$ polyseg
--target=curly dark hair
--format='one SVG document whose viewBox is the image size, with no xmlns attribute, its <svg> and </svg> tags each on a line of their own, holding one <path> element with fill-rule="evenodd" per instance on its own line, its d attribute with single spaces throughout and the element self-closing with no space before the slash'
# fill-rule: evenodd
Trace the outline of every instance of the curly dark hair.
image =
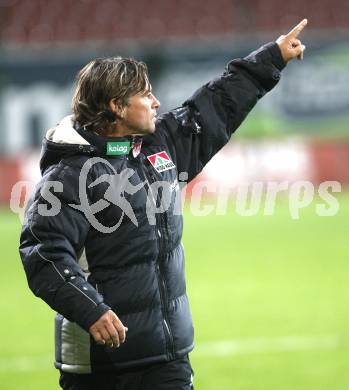
<svg viewBox="0 0 349 390">
<path fill-rule="evenodd" d="M 147 68 L 145 63 L 129 58 L 117 57 L 110 57 L 108 58 L 98 58 L 90 62 L 81 69 L 77 75 L 75 85 L 75 89 L 72 101 L 72 110 L 76 121 L 87 130 L 96 132 L 101 135 L 114 131 L 116 120 L 116 116 L 114 112 L 110 110 L 109 105 L 110 100 L 116 99 L 117 103 L 121 109 L 128 105 L 130 97 L 139 93 L 144 93 L 150 90 L 150 85 Z"/>
</svg>

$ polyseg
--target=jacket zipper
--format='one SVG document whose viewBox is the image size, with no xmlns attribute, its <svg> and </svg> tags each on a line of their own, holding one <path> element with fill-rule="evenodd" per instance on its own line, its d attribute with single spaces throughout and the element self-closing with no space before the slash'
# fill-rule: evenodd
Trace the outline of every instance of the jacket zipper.
<svg viewBox="0 0 349 390">
<path fill-rule="evenodd" d="M 174 341 L 170 326 L 169 325 L 167 313 L 167 306 L 169 301 L 168 299 L 167 288 L 165 280 L 162 276 L 160 264 L 159 262 L 158 266 L 160 279 L 161 279 L 164 296 L 164 300 L 166 303 L 165 311 L 164 316 L 164 322 L 168 332 L 170 340 L 170 348 L 174 359 L 175 356 Z"/>
<path fill-rule="evenodd" d="M 170 359 L 175 357 L 174 344 L 173 334 L 169 325 L 167 309 L 168 304 L 167 289 L 166 284 L 161 271 L 160 264 L 163 257 L 159 254 L 156 265 L 156 273 L 159 287 L 161 306 L 162 306 L 163 322 L 163 326 L 165 334 L 167 334 L 168 342 L 166 342 L 167 346 L 167 353 Z M 151 184 L 157 180 L 150 172 L 149 175 L 150 180 L 148 180 L 148 176 L 146 173 L 142 161 L 140 165 L 143 178 L 145 179 L 146 185 L 148 188 L 148 194 L 150 193 L 151 197 L 154 207 L 156 207 L 156 200 L 151 188 Z M 162 216 L 158 214 L 155 215 L 158 236 L 157 238 L 159 247 L 159 252 L 161 253 L 163 246 L 163 239 L 165 231 L 163 227 L 162 220 Z"/>
<path fill-rule="evenodd" d="M 167 305 L 167 298 L 165 282 L 161 274 L 161 272 L 159 264 L 157 264 L 156 267 L 158 283 L 159 285 L 160 299 L 162 303 L 163 311 L 163 318 L 164 330 L 167 335 L 168 340 L 170 341 L 167 343 L 168 349 L 168 354 L 171 359 L 171 354 L 174 359 L 174 345 L 173 336 L 169 325 L 166 307 Z"/>
</svg>

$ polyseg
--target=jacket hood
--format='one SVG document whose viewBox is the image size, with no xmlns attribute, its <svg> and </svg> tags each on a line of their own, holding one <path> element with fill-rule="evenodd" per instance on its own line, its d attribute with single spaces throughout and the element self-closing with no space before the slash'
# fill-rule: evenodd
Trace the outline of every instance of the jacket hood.
<svg viewBox="0 0 349 390">
<path fill-rule="evenodd" d="M 65 117 L 59 122 L 57 126 L 48 130 L 43 141 L 40 163 L 41 174 L 50 166 L 58 163 L 63 158 L 78 154 L 89 154 L 95 150 L 86 139 L 85 139 L 75 130 L 73 116 L 70 115 Z"/>
<path fill-rule="evenodd" d="M 89 142 L 86 140 L 75 130 L 74 125 L 73 117 L 74 116 L 70 115 L 63 118 L 56 127 L 48 130 L 46 134 L 46 139 L 54 143 L 64 144 L 83 145 L 89 145 Z"/>
</svg>

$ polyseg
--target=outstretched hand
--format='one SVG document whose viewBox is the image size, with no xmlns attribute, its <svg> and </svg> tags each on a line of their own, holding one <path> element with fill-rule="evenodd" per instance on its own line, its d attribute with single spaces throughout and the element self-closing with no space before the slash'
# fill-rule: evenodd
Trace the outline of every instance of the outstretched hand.
<svg viewBox="0 0 349 390">
<path fill-rule="evenodd" d="M 300 23 L 293 28 L 287 35 L 281 35 L 276 41 L 281 51 L 283 59 L 286 63 L 291 60 L 295 58 L 302 60 L 305 47 L 302 43 L 297 37 L 307 24 L 308 23 L 307 19 L 303 19 Z"/>
</svg>

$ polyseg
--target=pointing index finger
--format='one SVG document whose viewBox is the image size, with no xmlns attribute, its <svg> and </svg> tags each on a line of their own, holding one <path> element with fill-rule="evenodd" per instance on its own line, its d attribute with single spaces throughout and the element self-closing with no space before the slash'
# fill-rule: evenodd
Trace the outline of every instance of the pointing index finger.
<svg viewBox="0 0 349 390">
<path fill-rule="evenodd" d="M 298 36 L 299 34 L 304 28 L 307 25 L 308 21 L 307 19 L 303 19 L 300 23 L 293 28 L 287 35 L 294 38 Z"/>
</svg>

